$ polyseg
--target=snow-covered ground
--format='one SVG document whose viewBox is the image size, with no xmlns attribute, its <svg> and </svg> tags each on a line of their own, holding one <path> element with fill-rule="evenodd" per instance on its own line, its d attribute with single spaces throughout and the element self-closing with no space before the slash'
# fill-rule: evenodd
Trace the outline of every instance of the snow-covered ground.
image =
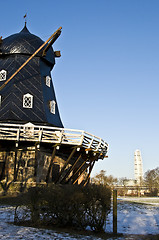
<svg viewBox="0 0 159 240">
<path fill-rule="evenodd" d="M 142 203 L 146 204 L 155 205 L 159 207 L 159 197 L 119 197 L 118 200 L 121 201 L 125 201 L 137 203 Z"/>
<path fill-rule="evenodd" d="M 118 207 L 117 216 L 118 220 L 117 224 L 118 228 L 118 232 L 122 233 L 131 234 L 159 234 L 159 205 L 155 203 L 153 204 L 152 205 L 152 200 L 150 204 L 142 204 L 138 203 L 128 202 L 128 198 L 126 201 L 121 199 L 122 200 L 118 200 Z M 106 228 L 107 231 L 112 231 L 112 212 L 111 212 L 108 217 Z"/>
<path fill-rule="evenodd" d="M 119 200 L 118 205 L 118 232 L 122 233 L 131 234 L 159 234 L 159 206 L 154 205 L 154 206 L 150 205 L 134 204 Z M 29 240 L 31 239 L 36 240 L 36 239 L 40 240 L 47 239 L 59 240 L 63 239 L 70 240 L 75 240 L 79 239 L 84 240 L 84 239 L 89 240 L 93 239 L 96 240 L 101 240 L 97 237 L 88 236 L 84 236 L 75 234 L 61 233 L 51 230 L 31 228 L 31 227 L 16 226 L 8 222 L 13 222 L 14 211 L 14 207 L 0 206 L 0 239 L 8 239 L 12 240 L 17 239 Z M 106 231 L 112 232 L 112 211 L 108 217 L 106 224 Z M 120 237 L 114 239 L 135 239 L 129 236 L 130 237 Z M 112 238 L 108 238 L 111 240 Z"/>
<path fill-rule="evenodd" d="M 87 238 L 87 236 L 83 238 L 79 235 L 74 236 L 67 233 L 59 233 L 55 231 L 51 230 L 42 229 L 32 228 L 30 227 L 16 226 L 12 224 L 9 224 L 9 222 L 13 222 L 14 210 L 14 208 L 12 207 L 8 207 L 0 206 L 0 239 L 2 240 L 6 239 L 15 240 L 15 239 L 20 240 L 18 239 L 27 240 L 42 240 L 46 239 L 59 240 L 63 239 L 70 240 L 75 240 L 79 239 L 83 240 L 86 239 L 91 240 L 92 238 L 88 236 Z"/>
</svg>

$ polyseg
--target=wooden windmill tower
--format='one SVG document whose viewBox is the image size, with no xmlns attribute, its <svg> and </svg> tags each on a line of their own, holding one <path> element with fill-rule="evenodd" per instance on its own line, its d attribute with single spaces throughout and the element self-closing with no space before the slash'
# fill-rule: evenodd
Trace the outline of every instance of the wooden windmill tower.
<svg viewBox="0 0 159 240">
<path fill-rule="evenodd" d="M 59 112 L 51 76 L 51 71 L 55 64 L 55 58 L 60 56 L 60 52 L 53 50 L 52 46 L 62 32 L 60 27 L 45 43 L 38 37 L 30 33 L 25 25 L 21 32 L 12 35 L 0 41 L 0 182 L 2 187 L 8 189 L 10 185 L 14 185 L 19 183 L 25 185 L 29 184 L 55 182 L 56 183 L 77 183 L 86 184 L 89 180 L 90 174 L 95 162 L 99 159 L 103 159 L 107 153 L 108 145 L 100 138 L 80 130 L 65 129 L 60 118 Z"/>
</svg>

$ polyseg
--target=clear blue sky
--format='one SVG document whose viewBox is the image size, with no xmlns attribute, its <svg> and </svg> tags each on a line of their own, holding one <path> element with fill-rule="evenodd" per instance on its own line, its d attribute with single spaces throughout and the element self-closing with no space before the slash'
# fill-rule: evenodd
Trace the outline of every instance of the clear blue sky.
<svg viewBox="0 0 159 240">
<path fill-rule="evenodd" d="M 108 154 L 110 158 L 97 162 L 93 171 L 93 175 L 103 169 L 114 176 L 133 178 L 133 172 L 134 151 L 140 148 L 142 155 L 144 168 L 144 172 L 159 166 L 159 61 L 159 0 L 55 0 L 29 0 L 25 1 L 19 0 L 10 1 L 12 0 L 1 1 L 0 28 L 0 34 L 4 38 L 12 34 L 20 31 L 24 25 L 24 21 L 23 17 L 27 11 L 27 24 L 28 28 L 31 32 L 45 40 L 60 26 L 62 26 L 62 34 L 54 45 L 54 50 L 61 50 L 62 57 L 56 60 L 56 64 L 52 72 L 52 75 L 61 117 L 66 128 L 81 129 L 103 138 L 110 146 Z"/>
</svg>

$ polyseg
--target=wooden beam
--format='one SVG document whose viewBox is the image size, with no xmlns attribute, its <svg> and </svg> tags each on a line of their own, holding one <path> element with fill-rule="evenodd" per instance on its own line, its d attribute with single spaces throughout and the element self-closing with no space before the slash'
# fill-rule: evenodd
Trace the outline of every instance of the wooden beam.
<svg viewBox="0 0 159 240">
<path fill-rule="evenodd" d="M 75 184 L 84 172 L 89 166 L 90 165 L 86 165 L 84 169 L 73 183 L 74 184 Z M 91 162 L 94 162 L 95 164 L 95 162 L 98 158 L 98 156 L 94 156 L 96 157 L 93 157 Z M 84 166 L 84 162 L 75 174 L 76 175 L 82 167 L 83 164 Z M 85 161 L 86 162 L 88 159 Z M 92 168 L 93 170 L 93 167 Z"/>
<path fill-rule="evenodd" d="M 18 144 L 16 141 L 15 145 L 16 149 L 15 147 L 15 153 L 14 166 L 14 181 L 16 181 L 17 177 L 16 164 L 17 166 L 17 154 L 18 148 Z"/>
<path fill-rule="evenodd" d="M 4 179 L 5 177 L 5 171 L 6 167 L 7 163 L 6 165 L 8 153 L 6 151 L 5 156 L 3 160 L 3 162 L 2 171 L 0 177 L 0 181 Z"/>
<path fill-rule="evenodd" d="M 40 144 L 41 143 L 37 142 L 35 144 L 35 161 L 34 172 L 34 176 L 38 175 L 37 174 L 37 169 L 38 163 L 37 165 L 38 159 L 38 149 L 40 148 Z"/>
<path fill-rule="evenodd" d="M 73 172 L 73 168 L 74 169 L 76 165 L 79 161 L 81 157 L 81 153 L 75 162 L 72 166 L 62 178 L 61 177 L 60 184 L 65 177 L 66 180 L 67 176 L 71 173 L 72 170 Z"/>
<path fill-rule="evenodd" d="M 91 148 L 87 148 L 87 149 L 84 150 L 86 151 L 91 151 L 92 149 Z"/>
<path fill-rule="evenodd" d="M 46 54 L 48 50 L 57 39 L 60 35 L 61 33 L 61 28 L 57 33 L 56 31 L 56 35 L 54 35 L 52 39 L 48 44 L 43 51 L 42 56 L 46 56 Z"/>
<path fill-rule="evenodd" d="M 19 163 L 22 157 L 22 151 L 23 153 L 22 149 L 20 152 L 20 156 L 18 162 L 18 166 L 16 166 L 15 179 L 16 182 L 17 178 L 17 177 L 19 169 Z"/>
<path fill-rule="evenodd" d="M 76 177 L 76 175 L 84 165 L 88 160 L 88 157 L 81 165 L 74 174 L 70 177 L 68 181 L 70 181 L 75 175 Z"/>
<path fill-rule="evenodd" d="M 60 172 L 58 178 L 55 182 L 56 184 L 58 182 L 60 178 L 66 167 L 70 161 L 72 157 L 76 151 L 77 147 L 74 147 L 68 158 L 65 163 Z"/>
<path fill-rule="evenodd" d="M 94 166 L 96 160 L 95 159 L 90 167 L 89 172 L 85 181 L 84 185 L 85 187 L 88 182 L 90 178 L 90 175 Z"/>
<path fill-rule="evenodd" d="M 78 180 L 86 170 L 89 166 L 88 164 L 87 164 L 80 174 L 79 176 L 78 174 L 78 176 L 74 182 L 72 183 L 75 184 Z"/>
<path fill-rule="evenodd" d="M 61 55 L 60 51 L 54 51 L 55 57 L 59 57 L 57 58 L 61 57 Z"/>
<path fill-rule="evenodd" d="M 49 182 L 49 178 L 51 169 L 53 163 L 54 157 L 55 159 L 56 150 L 58 145 L 56 144 L 53 148 L 53 150 L 50 163 L 46 177 L 46 182 L 48 183 Z"/>
<path fill-rule="evenodd" d="M 86 159 L 77 170 L 74 175 L 75 176 L 80 170 L 88 160 L 89 159 Z"/>
</svg>

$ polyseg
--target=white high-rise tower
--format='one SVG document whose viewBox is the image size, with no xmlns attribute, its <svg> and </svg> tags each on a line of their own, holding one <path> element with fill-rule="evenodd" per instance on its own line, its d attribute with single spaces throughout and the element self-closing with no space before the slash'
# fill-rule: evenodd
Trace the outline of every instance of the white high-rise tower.
<svg viewBox="0 0 159 240">
<path fill-rule="evenodd" d="M 135 180 L 137 180 L 137 184 L 141 184 L 141 183 L 143 179 L 143 166 L 141 154 L 140 150 L 136 150 L 134 154 L 134 168 Z"/>
</svg>

